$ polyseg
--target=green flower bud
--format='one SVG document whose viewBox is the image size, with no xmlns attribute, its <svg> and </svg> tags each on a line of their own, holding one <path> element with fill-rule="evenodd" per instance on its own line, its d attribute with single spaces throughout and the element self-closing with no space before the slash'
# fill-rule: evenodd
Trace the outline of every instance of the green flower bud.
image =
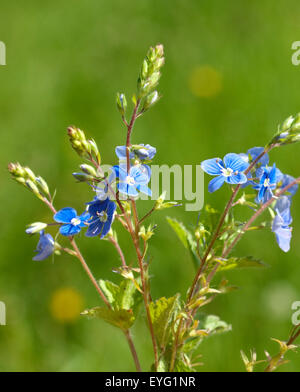
<svg viewBox="0 0 300 392">
<path fill-rule="evenodd" d="M 85 173 L 91 176 L 96 177 L 97 177 L 97 173 L 95 169 L 91 165 L 85 164 L 81 164 L 83 165 L 80 165 L 81 170 Z"/>
<path fill-rule="evenodd" d="M 36 177 L 35 175 L 30 168 L 26 167 L 24 169 L 25 173 L 24 177 L 26 176 L 28 179 L 34 182 L 36 181 Z"/>
<path fill-rule="evenodd" d="M 142 110 L 145 111 L 147 110 L 153 105 L 160 99 L 158 92 L 156 90 L 146 96 L 143 106 Z"/>
<path fill-rule="evenodd" d="M 122 117 L 124 118 L 127 107 L 127 102 L 125 94 L 121 93 L 117 93 L 117 98 L 116 103 L 117 101 L 117 107 Z"/>
<path fill-rule="evenodd" d="M 89 182 L 94 181 L 94 176 L 89 175 L 85 173 L 72 173 L 72 174 L 76 179 L 77 180 L 79 181 L 77 182 Z"/>
<path fill-rule="evenodd" d="M 142 64 L 141 70 L 139 76 L 137 86 L 138 84 L 138 99 L 141 99 L 151 92 L 157 84 L 160 78 L 160 69 L 164 64 L 163 49 L 163 45 L 158 45 L 154 48 L 152 47 L 148 50 L 147 55 Z"/>
<path fill-rule="evenodd" d="M 49 188 L 47 183 L 46 182 L 42 177 L 38 176 L 37 178 L 36 176 L 36 183 L 38 187 L 46 196 L 51 197 L 50 194 Z"/>
<path fill-rule="evenodd" d="M 34 182 L 30 180 L 26 180 L 25 184 L 28 189 L 36 195 L 39 199 L 43 201 L 44 199 L 44 198 L 41 194 L 37 186 Z"/>
<path fill-rule="evenodd" d="M 68 129 L 68 133 L 71 145 L 78 155 L 86 159 L 91 160 L 91 156 L 94 155 L 94 158 L 96 158 L 98 164 L 100 164 L 100 154 L 97 146 L 94 140 L 87 140 L 84 132 L 78 128 L 74 127 L 75 126 L 70 126 Z"/>
<path fill-rule="evenodd" d="M 269 146 L 274 145 L 278 147 L 279 146 L 290 144 L 300 141 L 300 113 L 296 114 L 298 115 L 288 117 L 279 128 L 278 132 L 275 135 L 271 141 L 268 145 Z"/>
</svg>

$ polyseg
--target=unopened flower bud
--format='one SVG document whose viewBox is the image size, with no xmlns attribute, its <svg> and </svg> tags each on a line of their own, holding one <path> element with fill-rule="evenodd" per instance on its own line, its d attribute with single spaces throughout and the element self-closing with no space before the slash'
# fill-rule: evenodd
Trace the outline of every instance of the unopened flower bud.
<svg viewBox="0 0 300 392">
<path fill-rule="evenodd" d="M 94 176 L 89 175 L 85 173 L 80 173 L 76 172 L 71 174 L 76 178 L 77 181 L 78 179 L 78 182 L 89 182 L 94 181 Z"/>
<path fill-rule="evenodd" d="M 122 117 L 124 118 L 127 107 L 127 102 L 125 94 L 121 93 L 119 93 L 118 92 L 116 101 L 117 103 L 117 107 Z"/>
<path fill-rule="evenodd" d="M 50 197 L 50 193 L 48 185 L 44 179 L 42 177 L 38 176 L 37 178 L 36 176 L 36 183 L 39 188 L 46 196 Z"/>
<path fill-rule="evenodd" d="M 160 97 L 159 96 L 157 91 L 156 90 L 149 94 L 148 94 L 146 98 L 145 99 L 142 110 L 145 111 L 147 110 L 158 101 Z"/>
<path fill-rule="evenodd" d="M 28 234 L 33 234 L 38 233 L 43 230 L 47 227 L 47 224 L 42 222 L 36 222 L 27 226 L 27 229 L 24 231 Z"/>
<path fill-rule="evenodd" d="M 97 177 L 97 173 L 95 169 L 91 165 L 85 164 L 81 164 L 83 165 L 80 165 L 81 170 L 85 173 L 91 176 L 96 177 Z"/>
<path fill-rule="evenodd" d="M 298 115 L 288 117 L 279 128 L 279 130 L 273 138 L 269 144 L 269 145 L 280 146 L 294 143 L 300 141 L 300 113 L 296 114 Z"/>
<path fill-rule="evenodd" d="M 30 180 L 26 180 L 25 184 L 27 188 L 35 194 L 40 200 L 44 200 L 44 199 L 39 190 L 37 186 L 34 182 Z"/>
</svg>

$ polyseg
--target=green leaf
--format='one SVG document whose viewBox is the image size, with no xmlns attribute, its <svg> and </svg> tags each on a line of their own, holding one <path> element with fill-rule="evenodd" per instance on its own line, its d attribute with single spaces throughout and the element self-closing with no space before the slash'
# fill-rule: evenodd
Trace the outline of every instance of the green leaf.
<svg viewBox="0 0 300 392">
<path fill-rule="evenodd" d="M 99 284 L 104 293 L 112 308 L 106 315 L 108 315 L 108 319 L 106 321 L 123 329 L 120 325 L 113 324 L 113 321 L 109 321 L 109 319 L 114 320 L 114 317 L 119 318 L 125 317 L 129 318 L 132 325 L 136 318 L 137 318 L 142 300 L 142 296 L 137 290 L 134 284 L 131 280 L 126 279 L 121 282 L 120 286 L 119 286 L 112 282 L 108 281 L 100 280 Z M 98 308 L 94 308 L 98 313 Z M 88 312 L 83 314 L 90 315 Z M 102 310 L 101 309 L 101 314 L 104 314 Z M 110 312 L 116 312 L 113 314 Z M 99 317 L 104 319 L 104 317 Z"/>
<path fill-rule="evenodd" d="M 228 259 L 225 259 L 215 260 L 220 262 L 221 264 L 219 268 L 218 267 L 218 271 L 222 271 L 229 270 L 237 268 L 257 268 L 268 267 L 268 265 L 259 260 L 254 258 L 251 256 L 247 256 L 245 257 L 232 257 Z"/>
<path fill-rule="evenodd" d="M 199 322 L 199 327 L 200 329 L 204 329 L 208 331 L 209 335 L 217 333 L 221 333 L 231 331 L 231 325 L 228 324 L 220 319 L 218 316 L 214 315 L 209 315 L 201 314 L 198 316 Z"/>
<path fill-rule="evenodd" d="M 168 217 L 166 218 L 169 224 L 175 232 L 185 248 L 189 250 L 192 257 L 192 259 L 196 269 L 199 267 L 200 263 L 199 259 L 196 252 L 197 244 L 192 235 L 186 228 L 183 224 L 175 219 Z"/>
<path fill-rule="evenodd" d="M 165 347 L 171 332 L 171 327 L 170 329 L 171 322 L 176 316 L 179 309 L 179 294 L 178 294 L 170 298 L 163 297 L 154 302 L 150 302 L 150 313 L 153 325 L 154 334 L 160 347 Z"/>
<path fill-rule="evenodd" d="M 169 224 L 175 232 L 182 243 L 187 250 L 188 247 L 188 242 L 187 237 L 191 235 L 182 223 L 172 218 L 168 217 L 166 218 Z"/>
<path fill-rule="evenodd" d="M 110 281 L 100 280 L 99 283 L 100 288 L 101 288 L 110 304 L 114 307 L 115 305 L 116 299 L 118 295 L 120 289 L 119 286 Z"/>
<path fill-rule="evenodd" d="M 127 279 L 127 280 L 122 281 L 119 288 L 119 293 L 118 293 L 116 298 L 116 302 L 118 305 L 119 309 L 128 309 L 126 310 L 132 309 L 134 316 L 137 317 L 140 306 L 143 300 L 141 293 L 140 294 L 136 288 L 136 287 L 132 281 Z"/>
<path fill-rule="evenodd" d="M 129 329 L 133 324 L 135 320 L 132 310 L 124 310 L 126 309 L 115 310 L 102 307 L 96 307 L 85 311 L 80 314 L 87 316 L 91 318 L 99 318 L 114 326 L 119 328 L 125 331 Z"/>
</svg>

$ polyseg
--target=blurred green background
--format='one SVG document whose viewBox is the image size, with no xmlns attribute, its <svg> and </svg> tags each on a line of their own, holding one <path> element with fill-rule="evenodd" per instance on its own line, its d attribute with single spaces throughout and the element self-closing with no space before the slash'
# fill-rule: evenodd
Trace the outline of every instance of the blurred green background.
<svg viewBox="0 0 300 392">
<path fill-rule="evenodd" d="M 165 45 L 166 61 L 160 85 L 163 99 L 137 123 L 133 137 L 135 143 L 150 143 L 158 148 L 155 164 L 198 164 L 204 159 L 232 152 L 242 152 L 253 146 L 265 145 L 282 120 L 300 110 L 300 68 L 291 64 L 291 43 L 300 39 L 299 20 L 300 4 L 297 0 L 257 1 L 142 0 L 125 2 L 120 0 L 27 1 L 21 7 L 20 2 L 1 0 L 0 38 L 7 46 L 7 65 L 0 67 L 1 190 L 0 263 L 0 299 L 7 305 L 7 326 L 0 327 L 0 371 L 124 371 L 135 370 L 125 339 L 119 331 L 100 321 L 88 321 L 77 316 L 83 308 L 99 305 L 98 297 L 77 262 L 68 255 L 39 263 L 31 261 L 38 237 L 27 237 L 24 232 L 25 225 L 35 221 L 51 221 L 51 215 L 44 206 L 27 191 L 9 179 L 6 166 L 9 161 L 18 161 L 45 177 L 53 190 L 57 188 L 56 207 L 73 206 L 80 211 L 93 195 L 88 187 L 76 183 L 71 175 L 81 162 L 68 144 L 65 128 L 72 123 L 83 129 L 98 142 L 105 163 L 115 163 L 114 146 L 124 144 L 125 134 L 115 104 L 116 91 L 133 94 L 141 62 L 149 46 L 161 42 Z M 236 254 L 253 256 L 263 259 L 271 268 L 260 270 L 241 270 L 225 274 L 232 284 L 239 286 L 240 290 L 217 299 L 207 310 L 232 324 L 233 332 L 208 339 L 199 349 L 204 364 L 199 371 L 244 371 L 239 349 L 247 350 L 256 347 L 260 359 L 265 349 L 275 354 L 277 347 L 269 338 L 287 339 L 291 326 L 291 304 L 300 299 L 300 246 L 298 240 L 300 233 L 300 194 L 294 197 L 293 211 L 294 223 L 292 250 L 286 255 L 277 246 L 273 234 L 268 231 L 248 234 L 236 250 Z M 153 280 L 152 285 L 153 297 L 170 296 L 178 292 L 185 293 L 193 275 L 193 268 L 188 255 L 169 228 L 165 218 L 167 213 L 184 221 L 188 228 L 196 222 L 197 214 L 179 208 L 157 214 L 158 229 L 151 246 Z M 110 243 L 83 237 L 79 241 L 81 248 L 97 278 L 118 279 L 110 270 L 120 262 Z M 299 175 L 299 144 L 271 153 L 281 170 L 292 175 Z M 145 369 L 149 369 L 152 357 L 152 346 L 143 321 L 139 320 L 133 331 L 137 349 Z M 224 187 L 213 195 L 205 195 L 206 201 L 221 209 L 229 191 Z M 294 372 L 300 368 L 300 354 L 290 353 L 290 362 L 281 369 Z M 119 237 L 129 260 L 135 259 L 132 247 L 126 234 Z M 70 310 L 67 316 L 60 311 L 65 306 Z"/>
</svg>

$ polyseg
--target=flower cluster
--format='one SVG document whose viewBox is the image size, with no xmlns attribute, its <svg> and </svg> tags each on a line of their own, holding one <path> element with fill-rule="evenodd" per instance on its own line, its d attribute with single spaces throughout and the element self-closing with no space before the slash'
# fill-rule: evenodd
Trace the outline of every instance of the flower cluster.
<svg viewBox="0 0 300 392">
<path fill-rule="evenodd" d="M 250 149 L 245 153 L 238 154 L 230 153 L 225 156 L 223 160 L 216 158 L 206 160 L 201 163 L 201 168 L 208 174 L 216 177 L 209 182 L 208 189 L 211 193 L 217 190 L 226 182 L 231 185 L 238 185 L 242 188 L 249 187 L 257 191 L 255 201 L 258 206 L 273 200 L 273 209 L 276 214 L 272 224 L 272 231 L 275 233 L 277 242 L 281 249 L 286 252 L 290 249 L 291 231 L 290 225 L 292 221 L 290 210 L 292 196 L 298 191 L 298 186 L 296 183 L 290 187 L 287 194 L 283 195 L 278 199 L 276 195 L 277 191 L 283 190 L 295 181 L 294 177 L 283 173 L 277 168 L 275 163 L 269 167 L 269 156 L 266 150 L 262 147 L 255 147 Z"/>
<path fill-rule="evenodd" d="M 109 233 L 115 216 L 117 206 L 115 202 L 111 200 L 113 184 L 116 182 L 118 191 L 126 197 L 135 198 L 141 192 L 151 196 L 151 190 L 147 187 L 151 177 L 151 169 L 145 162 L 150 163 L 156 153 L 156 149 L 148 144 L 131 145 L 129 154 L 130 160 L 129 171 L 127 170 L 126 153 L 126 146 L 116 146 L 116 154 L 119 160 L 119 165 L 113 166 L 113 171 L 109 178 L 103 178 L 99 179 L 100 183 L 92 186 L 96 194 L 92 202 L 87 203 L 86 211 L 79 215 L 75 209 L 70 207 L 65 207 L 54 214 L 53 219 L 59 226 L 59 233 L 63 236 L 71 238 L 79 233 L 85 228 L 87 229 L 85 235 L 88 237 L 98 237 L 102 240 Z M 37 248 L 38 253 L 33 260 L 44 260 L 55 252 L 55 242 L 50 233 L 44 234 L 47 224 L 42 222 L 37 222 L 30 225 L 25 232 L 29 234 L 40 233 L 40 239 Z M 96 170 L 92 166 L 85 164 L 79 165 L 83 173 L 73 173 L 74 177 L 86 182 L 94 182 L 98 175 Z M 28 168 L 23 169 L 20 165 L 15 165 L 12 169 L 20 177 L 24 176 L 34 178 L 36 178 Z M 76 137 L 84 141 L 86 140 L 83 131 L 72 128 L 72 130 L 77 130 Z M 80 146 L 80 155 L 82 155 L 85 143 Z M 97 145 L 94 150 L 99 154 Z M 74 142 L 77 150 L 79 145 Z M 70 127 L 68 131 L 70 133 Z"/>
</svg>

